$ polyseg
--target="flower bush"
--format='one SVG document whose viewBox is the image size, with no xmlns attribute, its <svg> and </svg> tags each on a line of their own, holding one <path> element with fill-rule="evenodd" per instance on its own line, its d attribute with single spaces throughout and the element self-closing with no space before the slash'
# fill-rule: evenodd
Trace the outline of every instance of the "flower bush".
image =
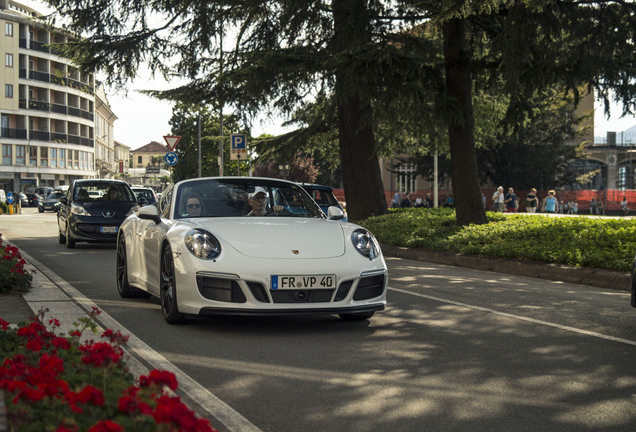
<svg viewBox="0 0 636 432">
<path fill-rule="evenodd" d="M 2 241 L 2 234 L 0 234 L 0 293 L 17 292 L 26 292 L 30 289 L 33 276 L 27 271 L 24 268 L 25 261 L 19 252 L 18 248 Z"/>
<path fill-rule="evenodd" d="M 95 334 L 97 326 L 92 319 L 101 312 L 94 307 L 89 318 L 81 318 L 74 325 L 76 329 L 68 336 L 54 334 L 60 323 L 55 319 L 44 320 L 45 311 L 41 311 L 30 323 L 22 323 L 16 331 L 4 320 L 0 319 L 0 390 L 5 392 L 9 431 L 101 432 L 134 431 L 186 431 L 201 432 L 214 431 L 207 420 L 198 417 L 174 393 L 178 386 L 175 376 L 167 371 L 154 370 L 135 381 L 123 361 L 122 345 L 129 337 L 108 329 L 102 333 L 99 341 L 80 342 L 82 335 L 88 328 Z"/>
</svg>

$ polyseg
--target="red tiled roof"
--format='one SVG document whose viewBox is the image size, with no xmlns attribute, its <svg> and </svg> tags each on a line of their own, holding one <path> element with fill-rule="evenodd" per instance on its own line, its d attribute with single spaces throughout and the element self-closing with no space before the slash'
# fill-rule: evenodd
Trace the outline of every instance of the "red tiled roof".
<svg viewBox="0 0 636 432">
<path fill-rule="evenodd" d="M 151 141 L 151 142 L 137 149 L 133 150 L 132 151 L 132 152 L 137 153 L 163 153 L 167 152 L 167 147 L 164 145 L 154 141 Z"/>
</svg>

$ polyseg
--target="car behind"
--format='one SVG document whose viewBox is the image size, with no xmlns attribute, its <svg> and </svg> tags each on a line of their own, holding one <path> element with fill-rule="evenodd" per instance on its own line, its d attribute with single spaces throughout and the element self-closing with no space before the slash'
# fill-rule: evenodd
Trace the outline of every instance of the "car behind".
<svg viewBox="0 0 636 432">
<path fill-rule="evenodd" d="M 64 196 L 60 200 L 60 208 L 57 215 L 59 234 L 58 239 L 60 244 L 65 243 L 68 248 L 74 248 L 77 242 L 106 243 L 116 241 L 119 228 L 124 219 L 138 209 L 139 205 L 133 192 L 127 183 L 119 180 L 99 179 L 81 180 L 75 180 Z"/>
<path fill-rule="evenodd" d="M 346 212 L 333 193 L 333 188 L 329 186 L 325 185 L 301 183 L 300 185 L 307 191 L 321 208 L 326 215 L 330 206 L 335 206 L 343 210 L 344 214 L 342 221 L 347 222 L 348 220 Z"/>
<path fill-rule="evenodd" d="M 64 192 L 61 190 L 55 190 L 50 193 L 42 200 L 38 204 L 38 210 L 41 214 L 46 211 L 51 211 L 55 212 L 59 211 L 60 203 L 60 199 L 64 196 Z"/>
</svg>

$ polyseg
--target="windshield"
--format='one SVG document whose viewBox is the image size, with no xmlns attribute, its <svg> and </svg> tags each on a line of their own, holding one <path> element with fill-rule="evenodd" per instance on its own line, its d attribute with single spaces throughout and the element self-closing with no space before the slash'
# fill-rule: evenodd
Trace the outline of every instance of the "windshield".
<svg viewBox="0 0 636 432">
<path fill-rule="evenodd" d="M 105 181 L 94 182 L 90 181 L 86 182 L 76 183 L 73 190 L 73 200 L 79 202 L 104 201 L 136 202 L 136 198 L 128 186 L 120 182 L 103 182 Z"/>
<path fill-rule="evenodd" d="M 268 217 L 296 217 L 325 218 L 324 214 L 312 199 L 301 187 L 294 184 L 275 180 L 253 178 L 245 179 L 211 179 L 195 180 L 183 183 L 179 187 L 175 210 L 175 218 L 203 217 L 240 217 L 245 216 Z"/>
<path fill-rule="evenodd" d="M 51 200 L 59 199 L 65 195 L 64 192 L 59 191 L 57 192 L 51 192 L 46 198 L 46 199 Z"/>
</svg>

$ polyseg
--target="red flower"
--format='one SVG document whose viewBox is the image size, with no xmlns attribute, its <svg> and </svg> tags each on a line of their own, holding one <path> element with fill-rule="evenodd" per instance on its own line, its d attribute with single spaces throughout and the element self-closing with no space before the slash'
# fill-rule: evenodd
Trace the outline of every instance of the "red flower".
<svg viewBox="0 0 636 432">
<path fill-rule="evenodd" d="M 122 431 L 125 429 L 118 424 L 110 420 L 100 420 L 97 424 L 88 429 L 88 432 L 117 432 Z"/>
<path fill-rule="evenodd" d="M 141 387 L 148 387 L 154 384 L 156 385 L 165 386 L 169 387 L 174 392 L 178 387 L 178 383 L 173 373 L 166 371 L 162 371 L 154 369 L 150 372 L 148 376 L 140 375 L 139 381 Z"/>
<path fill-rule="evenodd" d="M 98 342 L 91 345 L 85 345 L 80 347 L 79 350 L 85 353 L 81 360 L 86 364 L 92 364 L 96 366 L 100 366 L 105 363 L 117 363 L 121 358 L 123 353 L 121 349 L 114 347 L 107 343 L 102 342 Z"/>
</svg>

